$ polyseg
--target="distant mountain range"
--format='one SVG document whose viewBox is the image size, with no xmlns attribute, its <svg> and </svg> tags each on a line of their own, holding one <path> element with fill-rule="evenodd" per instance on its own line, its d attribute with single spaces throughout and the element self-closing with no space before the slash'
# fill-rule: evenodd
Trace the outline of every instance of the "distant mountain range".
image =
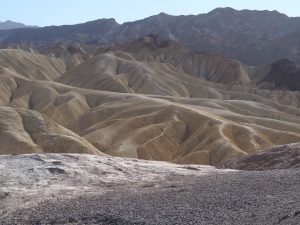
<svg viewBox="0 0 300 225">
<path fill-rule="evenodd" d="M 287 58 L 300 63 L 300 17 L 289 17 L 276 11 L 237 10 L 230 8 L 218 8 L 206 14 L 179 16 L 173 16 L 163 13 L 140 20 L 136 21 L 119 24 L 113 19 L 102 19 L 81 24 L 74 25 L 54 26 L 39 28 L 24 28 L 6 31 L 0 31 L 0 41 L 3 43 L 11 43 L 15 44 L 28 43 L 41 45 L 60 42 L 76 42 L 91 45 L 110 45 L 108 44 L 131 42 L 140 37 L 146 36 L 150 34 L 158 34 L 162 40 L 171 39 L 175 40 L 192 50 L 214 54 L 219 54 L 239 60 L 244 63 L 250 65 L 266 65 L 283 58 Z"/>
<path fill-rule="evenodd" d="M 22 23 L 15 22 L 13 21 L 8 20 L 4 22 L 0 22 L 0 30 L 7 30 L 21 28 L 31 27 L 33 26 L 28 26 Z"/>
</svg>

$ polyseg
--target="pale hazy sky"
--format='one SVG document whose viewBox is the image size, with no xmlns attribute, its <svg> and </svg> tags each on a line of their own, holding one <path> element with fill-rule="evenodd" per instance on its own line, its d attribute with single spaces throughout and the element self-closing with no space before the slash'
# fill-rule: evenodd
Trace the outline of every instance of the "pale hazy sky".
<svg viewBox="0 0 300 225">
<path fill-rule="evenodd" d="M 149 0 L 145 1 L 141 0 L 47 0 L 0 0 L 0 6 L 1 10 L 0 17 L 0 22 L 11 20 L 24 23 L 28 25 L 36 25 L 40 26 L 70 24 L 75 24 L 102 18 L 115 18 L 120 23 L 137 20 L 163 12 L 173 15 L 183 15 L 204 13 L 208 12 L 217 7 L 231 7 L 237 9 L 277 10 L 290 16 L 300 16 L 300 0 Z"/>
</svg>

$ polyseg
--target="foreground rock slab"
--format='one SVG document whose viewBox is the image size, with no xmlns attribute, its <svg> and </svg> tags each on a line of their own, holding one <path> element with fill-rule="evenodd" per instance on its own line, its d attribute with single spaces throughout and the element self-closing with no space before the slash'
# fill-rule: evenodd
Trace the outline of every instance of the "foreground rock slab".
<svg viewBox="0 0 300 225">
<path fill-rule="evenodd" d="M 209 166 L 189 165 L 180 165 L 163 162 L 144 161 L 140 160 L 75 154 L 31 154 L 27 155 L 8 155 L 0 157 L 0 224 L 300 224 L 300 169 L 294 169 L 262 171 L 245 171 L 218 169 Z"/>
</svg>

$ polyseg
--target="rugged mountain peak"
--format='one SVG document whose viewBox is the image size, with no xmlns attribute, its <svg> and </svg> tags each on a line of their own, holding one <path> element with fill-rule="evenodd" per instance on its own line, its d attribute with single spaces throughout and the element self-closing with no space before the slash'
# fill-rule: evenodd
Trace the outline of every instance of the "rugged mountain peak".
<svg viewBox="0 0 300 225">
<path fill-rule="evenodd" d="M 3 22 L 3 24 L 16 24 L 16 22 L 9 20 L 5 20 L 7 21 Z M 20 22 L 20 24 L 21 24 L 21 23 Z"/>
<path fill-rule="evenodd" d="M 159 14 L 148 17 L 143 20 L 156 19 L 164 19 L 162 20 L 166 19 L 174 17 L 174 16 L 168 14 L 164 12 L 160 12 Z"/>
<path fill-rule="evenodd" d="M 170 16 L 170 15 L 164 12 L 162 12 L 157 15 L 158 16 Z"/>
<path fill-rule="evenodd" d="M 211 15 L 216 14 L 214 15 L 223 14 L 231 14 L 236 12 L 239 10 L 236 10 L 230 7 L 223 7 L 225 8 L 221 7 L 219 7 L 209 12 L 208 15 Z"/>
</svg>

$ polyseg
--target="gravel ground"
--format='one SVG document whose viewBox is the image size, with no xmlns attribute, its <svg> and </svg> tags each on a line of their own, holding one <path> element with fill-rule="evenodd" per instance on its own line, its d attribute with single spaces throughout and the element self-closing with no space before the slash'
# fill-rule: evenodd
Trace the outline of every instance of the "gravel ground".
<svg viewBox="0 0 300 225">
<path fill-rule="evenodd" d="M 127 170 L 123 168 L 123 173 L 127 174 L 135 170 L 139 171 L 144 169 L 148 166 L 152 168 L 152 173 L 156 173 L 157 177 L 155 179 L 146 173 L 141 183 L 136 179 L 113 182 L 114 178 L 109 182 L 95 183 L 94 181 L 83 186 L 72 189 L 68 185 L 61 187 L 56 182 L 47 185 L 53 186 L 51 190 L 34 192 L 37 187 L 33 185 L 27 189 L 23 187 L 14 191 L 0 191 L 0 216 L 0 224 L 126 224 L 226 224 L 230 225 L 241 224 L 279 224 L 300 225 L 300 169 L 261 171 L 248 171 L 218 170 L 210 167 L 192 166 L 186 166 L 163 163 L 135 161 L 126 160 L 124 165 L 132 163 L 132 168 Z M 55 159 L 55 164 L 64 163 L 65 158 L 52 157 L 50 161 L 47 157 L 43 155 L 46 167 L 51 160 Z M 53 175 L 50 171 L 49 176 L 55 176 L 60 180 L 59 170 Z M 158 180 L 160 167 L 163 172 Z M 114 158 L 115 164 L 119 160 Z M 53 190 L 58 186 L 59 190 Z"/>
</svg>

